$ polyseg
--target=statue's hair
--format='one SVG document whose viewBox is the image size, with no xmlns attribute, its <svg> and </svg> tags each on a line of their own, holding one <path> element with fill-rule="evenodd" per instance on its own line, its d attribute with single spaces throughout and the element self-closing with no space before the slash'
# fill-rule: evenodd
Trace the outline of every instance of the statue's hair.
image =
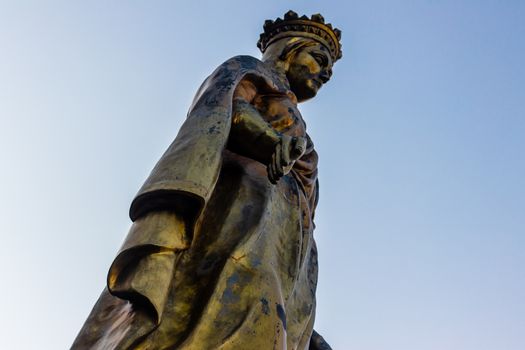
<svg viewBox="0 0 525 350">
<path fill-rule="evenodd" d="M 301 39 L 294 40 L 290 40 L 283 49 L 279 56 L 279 60 L 285 61 L 292 57 L 294 57 L 302 48 L 313 46 L 317 44 L 317 42 L 311 39 L 307 38 L 299 38 Z"/>
</svg>

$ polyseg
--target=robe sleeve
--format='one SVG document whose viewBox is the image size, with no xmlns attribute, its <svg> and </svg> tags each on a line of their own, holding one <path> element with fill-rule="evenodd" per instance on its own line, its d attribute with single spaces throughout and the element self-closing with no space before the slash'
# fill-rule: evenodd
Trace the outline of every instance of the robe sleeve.
<svg viewBox="0 0 525 350">
<path fill-rule="evenodd" d="M 186 225 L 183 217 L 173 212 L 162 211 L 148 214 L 134 222 L 119 253 L 113 262 L 108 272 L 107 283 L 108 289 L 112 295 L 131 301 L 135 306 L 143 307 L 156 323 L 160 322 L 166 301 L 170 282 L 174 272 L 178 252 L 189 248 L 190 242 L 186 233 Z"/>
</svg>

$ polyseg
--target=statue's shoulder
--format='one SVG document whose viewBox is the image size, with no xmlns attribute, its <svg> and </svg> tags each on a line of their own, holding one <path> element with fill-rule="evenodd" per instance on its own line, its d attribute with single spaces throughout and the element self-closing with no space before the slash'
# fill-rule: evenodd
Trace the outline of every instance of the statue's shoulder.
<svg viewBox="0 0 525 350">
<path fill-rule="evenodd" d="M 266 85 L 270 90 L 281 91 L 287 91 L 289 88 L 287 84 L 281 80 L 275 69 L 256 58 L 248 55 L 238 55 L 227 60 L 217 69 L 220 71 L 224 71 L 236 76 L 243 76 L 260 83 L 259 85 Z"/>
<path fill-rule="evenodd" d="M 264 63 L 256 58 L 246 55 L 239 55 L 231 58 L 220 64 L 208 78 L 203 86 L 207 86 L 219 84 L 220 85 L 235 85 L 245 76 L 249 74 L 266 77 L 269 77 L 268 69 Z"/>
<path fill-rule="evenodd" d="M 274 93 L 286 93 L 289 89 L 287 83 L 281 80 L 275 70 L 269 65 L 256 58 L 246 55 L 238 55 L 227 60 L 216 68 L 214 72 L 204 81 L 197 93 L 191 108 L 195 105 L 196 101 L 204 94 L 212 94 L 232 92 L 244 78 L 253 82 L 262 91 Z"/>
<path fill-rule="evenodd" d="M 239 69 L 243 69 L 247 70 L 251 69 L 256 70 L 260 70 L 265 68 L 263 62 L 256 58 L 248 55 L 239 55 L 231 58 L 227 60 L 222 64 L 225 65 L 233 65 L 239 67 Z"/>
<path fill-rule="evenodd" d="M 263 62 L 256 58 L 248 55 L 239 55 L 230 58 L 218 66 L 217 70 L 234 75 L 242 74 L 243 75 L 247 73 L 252 74 L 267 76 L 272 73 L 268 72 L 268 67 Z"/>
</svg>

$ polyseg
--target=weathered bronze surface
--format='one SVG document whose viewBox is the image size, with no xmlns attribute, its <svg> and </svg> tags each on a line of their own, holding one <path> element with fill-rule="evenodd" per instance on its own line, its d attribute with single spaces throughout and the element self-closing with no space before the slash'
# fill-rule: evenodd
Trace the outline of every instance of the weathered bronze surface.
<svg viewBox="0 0 525 350">
<path fill-rule="evenodd" d="M 340 32 L 325 23 L 320 15 L 299 17 L 290 10 L 282 20 L 267 21 L 258 45 L 263 52 L 262 60 L 247 56 L 234 57 L 219 66 L 206 80 L 197 93 L 187 118 L 174 141 L 159 161 L 132 203 L 130 213 L 133 224 L 121 249 L 110 268 L 105 288 L 71 349 L 327 349 L 328 345 L 313 329 L 316 302 L 317 254 L 313 237 L 314 213 L 318 198 L 317 154 L 296 104 L 313 97 L 330 78 L 333 63 L 341 57 Z"/>
</svg>

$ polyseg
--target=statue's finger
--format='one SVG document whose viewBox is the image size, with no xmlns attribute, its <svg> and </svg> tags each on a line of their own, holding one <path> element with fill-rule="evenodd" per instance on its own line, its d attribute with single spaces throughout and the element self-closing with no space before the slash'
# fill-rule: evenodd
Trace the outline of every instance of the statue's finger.
<svg viewBox="0 0 525 350">
<path fill-rule="evenodd" d="M 283 160 L 282 159 L 283 150 L 282 148 L 282 144 L 277 145 L 274 155 L 275 155 L 274 163 L 275 161 L 275 170 L 279 169 Z"/>
<path fill-rule="evenodd" d="M 271 182 L 272 182 L 273 176 L 273 154 L 272 157 L 268 165 L 267 166 L 268 177 Z"/>
<path fill-rule="evenodd" d="M 279 164 L 276 168 L 275 171 L 278 178 L 282 177 L 284 174 L 284 168 L 283 166 Z"/>
<path fill-rule="evenodd" d="M 291 162 L 292 161 L 290 155 L 291 157 L 292 143 L 294 138 L 286 136 L 283 136 L 281 139 L 282 155 L 284 166 L 288 166 Z"/>
<path fill-rule="evenodd" d="M 301 157 L 304 153 L 306 151 L 306 147 L 307 143 L 306 138 L 302 137 L 296 137 L 294 141 L 295 141 L 293 145 L 293 150 L 292 152 L 295 159 L 297 159 Z"/>
<path fill-rule="evenodd" d="M 268 177 L 271 183 L 274 184 L 276 183 L 275 176 L 275 153 L 274 153 L 270 162 L 267 167 Z"/>
<path fill-rule="evenodd" d="M 284 175 L 284 167 L 287 165 L 284 160 L 283 155 L 288 152 L 286 151 L 288 150 L 283 149 L 284 145 L 279 146 L 281 147 L 277 147 L 276 153 L 276 157 L 275 172 L 277 176 L 277 180 L 278 179 Z"/>
</svg>

